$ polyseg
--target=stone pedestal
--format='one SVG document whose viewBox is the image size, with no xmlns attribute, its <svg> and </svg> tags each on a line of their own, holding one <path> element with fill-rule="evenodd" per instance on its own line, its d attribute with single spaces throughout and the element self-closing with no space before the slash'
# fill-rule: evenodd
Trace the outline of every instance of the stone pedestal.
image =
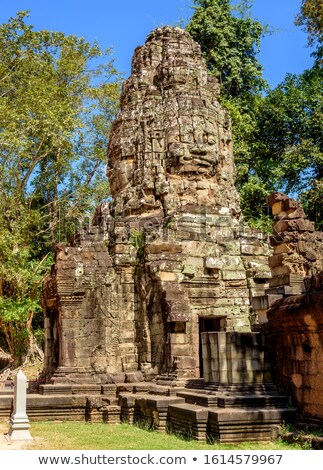
<svg viewBox="0 0 323 470">
<path fill-rule="evenodd" d="M 269 366 L 266 362 L 264 337 L 259 333 L 216 332 L 207 332 L 202 334 L 204 377 L 205 382 L 214 382 L 222 384 L 233 384 L 258 383 L 269 382 L 271 379 Z"/>
<path fill-rule="evenodd" d="M 10 429 L 7 436 L 9 440 L 13 441 L 26 440 L 31 440 L 33 439 L 29 431 L 30 426 L 28 417 L 26 411 L 26 377 L 22 371 L 19 371 L 15 379 L 14 405 L 14 409 L 10 421 Z"/>
</svg>

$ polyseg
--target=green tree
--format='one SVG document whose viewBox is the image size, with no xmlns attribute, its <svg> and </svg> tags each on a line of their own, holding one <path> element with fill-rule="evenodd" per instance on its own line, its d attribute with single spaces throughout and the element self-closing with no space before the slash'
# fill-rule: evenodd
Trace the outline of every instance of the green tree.
<svg viewBox="0 0 323 470">
<path fill-rule="evenodd" d="M 299 14 L 297 15 L 295 23 L 300 26 L 307 32 L 309 45 L 318 45 L 322 46 L 323 42 L 323 4 L 322 0 L 302 0 Z"/>
<path fill-rule="evenodd" d="M 109 194 L 108 183 L 103 175 L 106 146 L 110 125 L 118 109 L 119 77 L 113 65 L 110 51 L 102 52 L 96 43 L 91 44 L 84 39 L 56 32 L 36 31 L 26 21 L 28 12 L 21 12 L 0 27 L 0 230 L 0 326 L 4 332 L 7 348 L 16 356 L 21 356 L 28 349 L 36 313 L 40 312 L 39 299 L 41 280 L 51 261 L 53 244 L 65 238 L 66 231 L 73 230 L 70 221 L 72 217 L 79 219 Z"/>
<path fill-rule="evenodd" d="M 194 13 L 186 28 L 193 38 L 200 44 L 202 52 L 211 73 L 220 79 L 222 96 L 229 98 L 243 97 L 258 93 L 264 89 L 265 82 L 262 76 L 262 67 L 257 58 L 260 46 L 260 40 L 268 28 L 250 17 L 250 10 L 252 1 L 243 1 L 237 7 L 232 6 L 230 0 L 194 0 Z"/>
<path fill-rule="evenodd" d="M 261 150 L 255 158 L 255 171 L 261 180 L 267 180 L 274 189 L 286 192 L 298 196 L 306 207 L 308 215 L 317 222 L 317 227 L 323 227 L 322 211 L 313 205 L 314 201 L 322 203 L 323 153 L 323 97 L 322 93 L 323 73 L 322 67 L 316 62 L 312 68 L 299 75 L 287 75 L 284 81 L 267 95 L 260 108 L 258 118 L 259 134 L 258 139 L 262 143 Z"/>
<path fill-rule="evenodd" d="M 300 13 L 297 17 L 296 24 L 303 26 L 309 36 L 309 45 L 318 47 L 313 54 L 315 60 L 312 68 L 298 75 L 292 74 L 287 74 L 283 82 L 267 94 L 256 109 L 257 131 L 254 135 L 254 152 L 251 169 L 252 177 L 242 189 L 244 191 L 249 188 L 251 182 L 251 194 L 257 194 L 257 184 L 260 180 L 270 189 L 288 193 L 302 202 L 308 216 L 315 221 L 318 229 L 323 229 L 323 215 L 322 211 L 323 197 L 322 185 L 323 179 L 323 103 L 322 86 L 323 80 L 322 57 L 322 43 L 323 33 L 322 24 L 323 5 L 321 1 L 308 0 L 302 2 Z M 249 202 L 250 196 L 241 198 Z"/>
</svg>

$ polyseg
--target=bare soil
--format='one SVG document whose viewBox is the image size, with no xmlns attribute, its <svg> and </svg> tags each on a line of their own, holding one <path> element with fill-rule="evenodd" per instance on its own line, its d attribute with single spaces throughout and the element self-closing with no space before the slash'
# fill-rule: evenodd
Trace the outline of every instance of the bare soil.
<svg viewBox="0 0 323 470">
<path fill-rule="evenodd" d="M 7 427 L 3 424 L 0 424 L 0 450 L 25 450 L 31 447 L 33 443 L 33 441 L 16 441 L 10 442 L 10 440 L 7 440 L 6 435 L 9 430 L 9 423 Z"/>
</svg>

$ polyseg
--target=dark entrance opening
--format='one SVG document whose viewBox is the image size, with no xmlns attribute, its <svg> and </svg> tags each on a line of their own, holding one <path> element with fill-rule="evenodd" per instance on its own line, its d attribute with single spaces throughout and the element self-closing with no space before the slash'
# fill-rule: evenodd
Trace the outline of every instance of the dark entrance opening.
<svg viewBox="0 0 323 470">
<path fill-rule="evenodd" d="M 202 348 L 202 344 L 201 333 L 205 332 L 224 331 L 226 330 L 226 317 L 199 317 L 199 363 L 200 377 L 203 378 L 203 367 Z"/>
</svg>

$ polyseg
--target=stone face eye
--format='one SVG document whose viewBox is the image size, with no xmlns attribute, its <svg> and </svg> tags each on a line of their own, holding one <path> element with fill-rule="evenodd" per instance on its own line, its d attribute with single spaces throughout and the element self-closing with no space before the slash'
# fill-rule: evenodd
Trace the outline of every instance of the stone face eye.
<svg viewBox="0 0 323 470">
<path fill-rule="evenodd" d="M 185 150 L 181 144 L 171 143 L 170 143 L 168 147 L 168 151 L 170 156 L 182 156 L 185 154 Z"/>
<path fill-rule="evenodd" d="M 211 134 L 208 134 L 208 144 L 210 145 L 214 145 L 216 142 L 215 136 Z"/>
</svg>

